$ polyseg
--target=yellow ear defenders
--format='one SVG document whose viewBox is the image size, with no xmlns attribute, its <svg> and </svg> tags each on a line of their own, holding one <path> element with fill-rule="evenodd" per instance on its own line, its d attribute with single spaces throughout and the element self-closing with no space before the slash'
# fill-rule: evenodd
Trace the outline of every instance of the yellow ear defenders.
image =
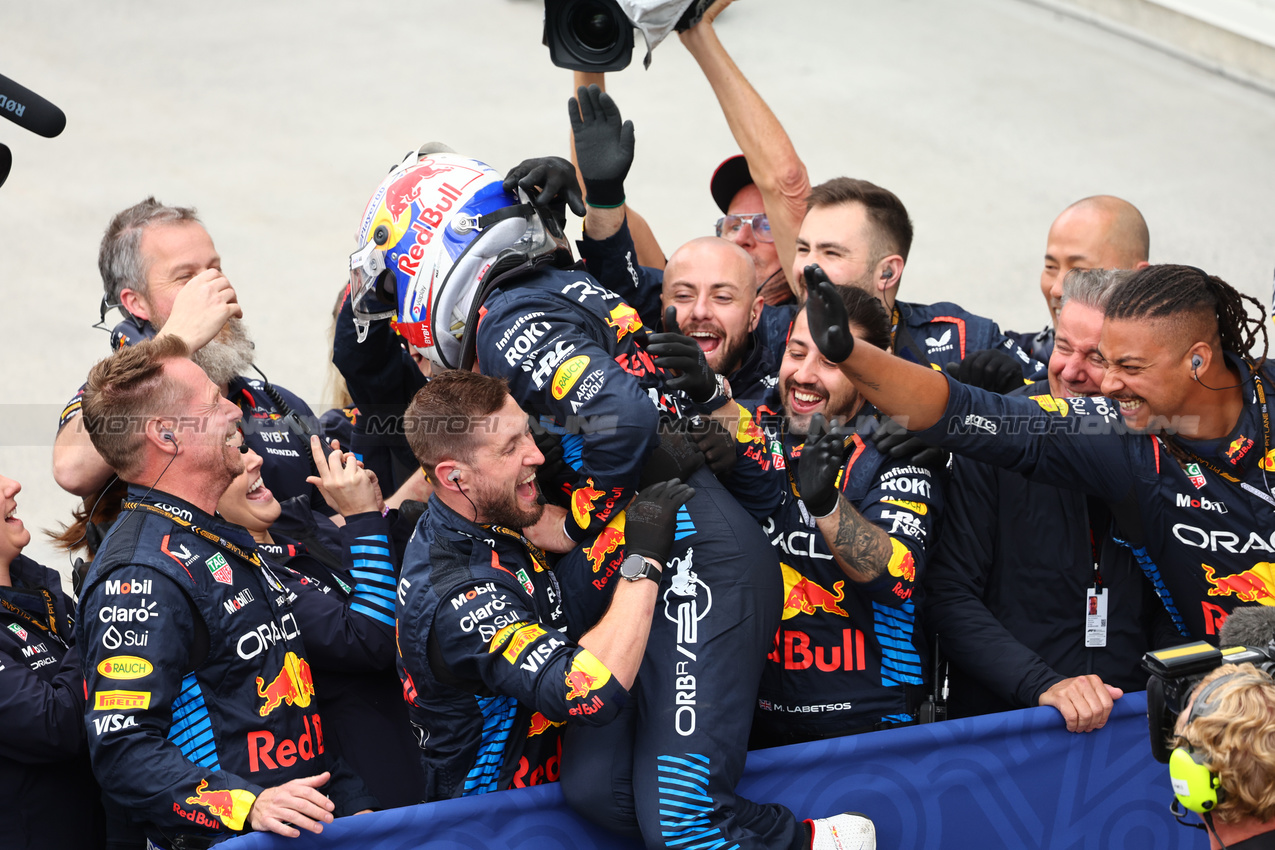
<svg viewBox="0 0 1275 850">
<path fill-rule="evenodd" d="M 1169 769 L 1171 784 L 1177 801 L 1185 808 L 1200 814 L 1212 811 L 1225 797 L 1219 776 L 1207 767 L 1205 754 L 1195 751 L 1189 744 L 1174 749 L 1169 758 Z M 1217 707 L 1210 700 L 1216 690 L 1225 683 L 1247 674 L 1237 671 L 1222 676 L 1209 683 L 1196 697 L 1184 726 L 1189 724 L 1195 719 L 1212 713 Z"/>
</svg>

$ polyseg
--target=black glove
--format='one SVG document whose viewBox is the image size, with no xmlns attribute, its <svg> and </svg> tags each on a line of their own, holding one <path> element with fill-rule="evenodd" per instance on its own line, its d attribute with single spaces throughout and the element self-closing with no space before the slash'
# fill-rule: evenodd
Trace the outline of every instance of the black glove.
<svg viewBox="0 0 1275 850">
<path fill-rule="evenodd" d="M 705 459 L 705 463 L 720 481 L 729 480 L 737 460 L 735 440 L 723 426 L 714 419 L 696 416 L 689 421 L 688 435 L 698 446 Z"/>
<path fill-rule="evenodd" d="M 813 517 L 820 518 L 831 514 L 837 505 L 839 493 L 836 486 L 837 476 L 844 462 L 844 443 L 845 433 L 834 420 L 827 433 L 822 432 L 826 422 L 822 414 L 815 414 L 811 419 L 808 432 L 798 463 L 800 497 Z"/>
<path fill-rule="evenodd" d="M 665 376 L 664 382 L 668 387 L 682 391 L 696 403 L 706 403 L 719 394 L 721 378 L 710 367 L 702 350 L 694 339 L 681 333 L 676 317 L 676 308 L 670 305 L 664 312 L 664 325 L 667 332 L 648 335 L 647 350 L 654 359 L 655 365 L 665 370 L 674 370 L 681 373 L 673 376 Z"/>
<path fill-rule="evenodd" d="M 890 417 L 882 416 L 872 437 L 875 446 L 880 453 L 895 459 L 908 459 L 912 464 L 937 469 L 946 468 L 951 453 L 944 449 L 931 446 L 917 437 L 911 435 L 905 428 Z"/>
<path fill-rule="evenodd" d="M 643 468 L 638 488 L 644 488 L 657 482 L 675 479 L 688 480 L 690 476 L 704 464 L 705 459 L 698 446 L 683 430 L 661 426 L 659 443 L 655 448 Z"/>
<path fill-rule="evenodd" d="M 503 189 L 516 195 L 516 188 L 522 188 L 534 205 L 549 208 L 562 226 L 566 220 L 565 209 L 567 205 L 578 216 L 584 216 L 585 208 L 574 167 L 568 160 L 554 156 L 524 160 L 508 172 L 503 182 Z"/>
<path fill-rule="evenodd" d="M 1007 393 L 1024 385 L 1024 379 L 1019 363 L 1013 356 L 1002 350 L 996 349 L 989 349 L 973 352 L 959 362 L 946 364 L 943 370 L 959 382 L 999 394 Z"/>
<path fill-rule="evenodd" d="M 807 309 L 809 328 L 813 340 L 823 356 L 833 363 L 840 363 L 849 357 L 854 347 L 854 338 L 849 330 L 847 310 L 835 286 L 831 283 L 826 274 L 818 265 L 805 266 L 803 274 L 807 291 Z"/>
<path fill-rule="evenodd" d="M 665 564 L 672 548 L 678 509 L 696 495 L 696 490 L 676 479 L 656 483 L 642 490 L 626 510 L 625 531 L 625 554 L 639 554 Z"/>
<path fill-rule="evenodd" d="M 570 494 L 575 488 L 577 477 L 574 469 L 565 461 L 560 436 L 546 429 L 541 428 L 533 421 L 532 433 L 534 441 L 545 459 L 536 471 L 538 499 L 542 504 L 551 504 L 569 509 L 570 503 Z"/>
<path fill-rule="evenodd" d="M 612 98 L 595 85 L 578 88 L 577 97 L 569 100 L 569 115 L 575 143 L 576 156 L 589 205 L 594 207 L 613 208 L 621 206 L 625 202 L 624 181 L 634 158 L 634 129 L 631 121 L 621 121 L 620 112 Z"/>
</svg>

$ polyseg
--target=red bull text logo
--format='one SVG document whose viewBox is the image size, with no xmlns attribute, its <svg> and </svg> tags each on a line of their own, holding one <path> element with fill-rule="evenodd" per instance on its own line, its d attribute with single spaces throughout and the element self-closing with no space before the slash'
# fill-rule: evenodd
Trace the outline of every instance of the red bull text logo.
<svg viewBox="0 0 1275 850">
<path fill-rule="evenodd" d="M 807 578 L 790 566 L 781 563 L 781 567 L 785 592 L 784 596 L 782 618 L 786 620 L 801 614 L 813 615 L 819 610 L 846 618 L 850 615 L 837 604 L 844 600 L 844 580 L 834 584 L 832 593 L 817 583 Z"/>
<path fill-rule="evenodd" d="M 841 629 L 841 645 L 823 646 L 813 645 L 811 635 L 804 631 L 779 628 L 776 633 L 771 652 L 767 656 L 768 660 L 781 665 L 786 670 L 804 670 L 812 668 L 824 672 L 865 670 L 865 643 L 864 632 L 851 628 Z"/>
<path fill-rule="evenodd" d="M 1208 591 L 1209 596 L 1234 596 L 1242 602 L 1257 602 L 1263 605 L 1275 605 L 1275 566 L 1268 562 L 1261 562 L 1246 570 L 1229 576 L 1216 576 L 1214 568 L 1207 564 L 1201 564 L 1207 581 L 1211 586 Z"/>
<path fill-rule="evenodd" d="M 400 177 L 392 182 L 386 191 L 385 206 L 393 221 L 397 222 L 403 215 L 409 211 L 413 202 L 419 201 L 422 189 L 421 182 L 453 170 L 451 166 L 435 166 L 432 160 L 423 160 L 414 168 L 409 169 Z"/>
<path fill-rule="evenodd" d="M 1229 446 L 1225 452 L 1226 459 L 1233 465 L 1237 464 L 1248 452 L 1254 444 L 1253 440 L 1241 435 L 1234 440 Z"/>
<path fill-rule="evenodd" d="M 621 303 L 611 310 L 607 322 L 608 326 L 615 328 L 617 342 L 630 333 L 635 333 L 643 328 L 643 324 L 639 315 L 636 310 L 627 304 Z"/>
<path fill-rule="evenodd" d="M 325 752 L 320 716 L 315 713 L 303 716 L 304 731 L 295 739 L 284 738 L 277 740 L 274 734 L 267 730 L 248 732 L 249 771 L 255 773 L 263 769 L 271 770 L 292 766 L 299 760 L 308 761 Z"/>
<path fill-rule="evenodd" d="M 261 717 L 267 716 L 284 702 L 291 706 L 303 708 L 309 706 L 315 691 L 309 663 L 289 650 L 285 656 L 283 668 L 267 687 L 262 677 L 256 678 L 258 696 L 264 699 L 265 703 L 258 709 Z"/>
</svg>

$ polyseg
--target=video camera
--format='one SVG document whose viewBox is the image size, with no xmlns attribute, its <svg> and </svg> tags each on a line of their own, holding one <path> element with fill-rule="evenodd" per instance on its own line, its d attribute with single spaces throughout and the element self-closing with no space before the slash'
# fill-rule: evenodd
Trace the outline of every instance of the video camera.
<svg viewBox="0 0 1275 850">
<path fill-rule="evenodd" d="M 682 32 L 699 21 L 712 0 L 545 0 L 545 16 L 544 43 L 549 47 L 551 60 L 556 66 L 572 70 L 597 73 L 622 70 L 630 64 L 634 43 L 633 29 L 637 26 L 642 31 L 648 45 L 647 64 L 650 60 L 650 52 L 671 31 Z"/>
<path fill-rule="evenodd" d="M 1147 691 L 1147 707 L 1150 742 L 1153 755 L 1160 763 L 1169 763 L 1177 720 L 1187 704 L 1194 688 L 1210 671 L 1223 664 L 1251 663 L 1268 674 L 1275 675 L 1275 640 L 1263 647 L 1236 645 L 1220 647 L 1201 641 L 1145 653 L 1141 665 L 1150 675 Z M 1231 617 L 1247 609 L 1239 609 Z"/>
</svg>

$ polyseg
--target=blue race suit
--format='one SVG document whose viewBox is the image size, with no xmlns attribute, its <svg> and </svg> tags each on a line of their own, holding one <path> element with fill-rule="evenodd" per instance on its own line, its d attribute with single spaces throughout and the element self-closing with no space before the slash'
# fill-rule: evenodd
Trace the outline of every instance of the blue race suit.
<svg viewBox="0 0 1275 850">
<path fill-rule="evenodd" d="M 104 540 L 85 581 L 76 640 L 82 648 L 88 700 L 86 726 L 94 769 L 110 802 L 143 821 L 148 840 L 167 848 L 181 833 L 218 841 L 248 828 L 246 818 L 258 793 L 291 780 L 331 771 L 331 780 L 321 790 L 333 800 L 337 817 L 375 806 L 376 801 L 325 740 L 323 719 L 313 704 L 315 689 L 297 617 L 287 601 L 288 591 L 261 557 L 247 533 L 157 489 L 141 500 L 142 492 L 132 487 L 123 513 Z"/>
<path fill-rule="evenodd" d="M 572 731 L 567 737 L 595 742 L 577 749 L 594 757 L 564 761 L 564 789 L 573 805 L 591 817 L 608 805 L 626 809 L 628 796 L 648 847 L 681 847 L 692 838 L 736 843 L 742 847 L 798 847 L 806 844 L 805 831 L 786 808 L 752 803 L 733 793 L 743 767 L 755 690 L 778 619 L 782 583 L 776 560 L 755 520 L 773 513 L 780 495 L 769 483 L 767 449 L 752 418 L 736 405 L 741 417 L 735 435 L 738 460 L 728 493 L 705 468 L 691 476 L 697 495 L 678 513 L 676 541 L 661 581 L 661 594 L 628 722 Z M 484 373 L 506 378 L 516 402 L 529 413 L 555 422 L 584 424 L 564 438 L 564 455 L 581 478 L 572 494 L 567 532 L 581 543 L 554 568 L 563 586 L 569 626 L 577 635 L 602 617 L 623 551 L 623 509 L 635 492 L 641 469 L 658 439 L 658 420 L 695 412 L 684 397 L 663 388 L 663 377 L 639 343 L 646 337 L 641 319 L 633 308 L 581 270 L 540 270 L 498 290 L 485 301 L 477 335 L 478 362 Z M 567 781 L 577 766 L 587 772 L 596 766 L 622 784 L 631 778 L 632 794 L 586 777 Z M 632 769 L 603 765 L 603 754 L 619 758 L 632 751 Z M 695 799 L 679 800 L 679 787 L 699 789 Z M 620 811 L 608 823 L 630 822 L 630 812 Z M 602 799 L 581 804 L 580 789 Z"/>
</svg>

